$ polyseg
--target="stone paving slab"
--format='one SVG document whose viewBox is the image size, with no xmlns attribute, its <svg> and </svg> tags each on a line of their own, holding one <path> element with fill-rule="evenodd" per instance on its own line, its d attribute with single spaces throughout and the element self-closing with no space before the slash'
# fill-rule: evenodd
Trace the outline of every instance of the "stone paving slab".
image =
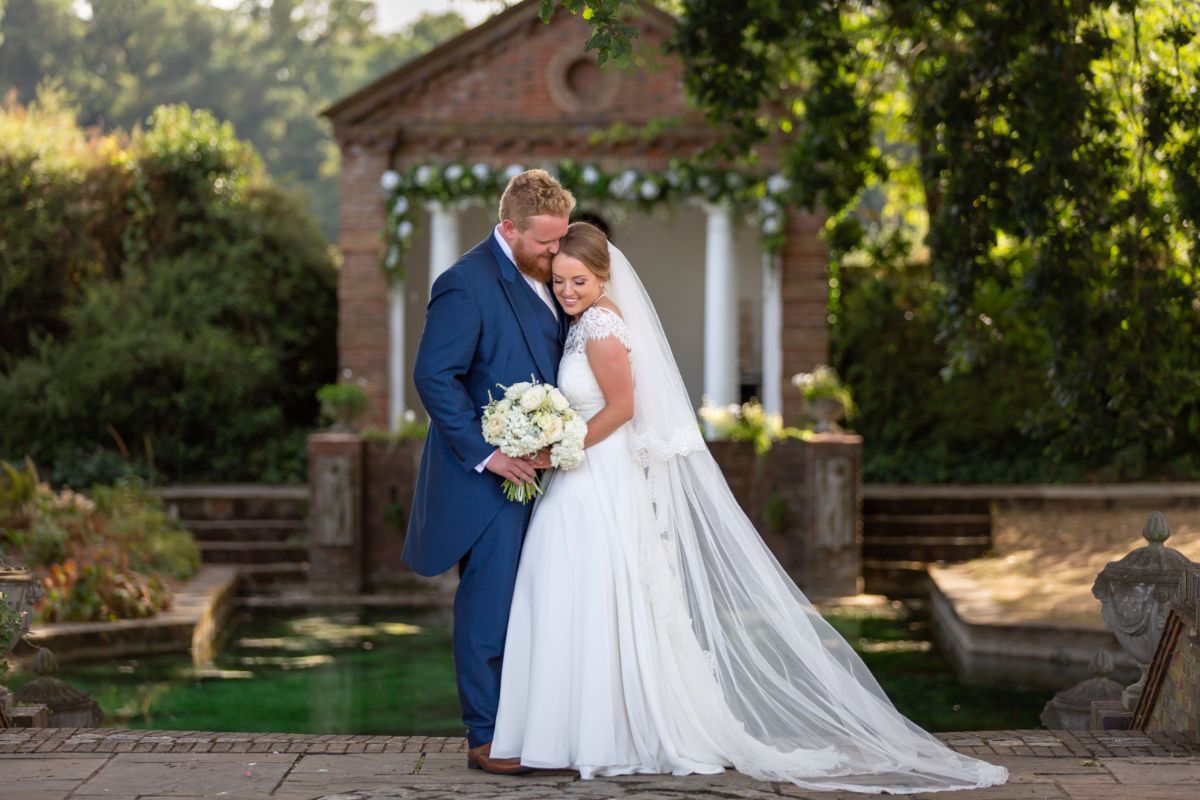
<svg viewBox="0 0 1200 800">
<path fill-rule="evenodd" d="M 720 776 L 643 775 L 582 781 L 571 771 L 541 772 L 515 779 L 465 769 L 465 741 L 446 737 L 339 736 L 106 729 L 0 729 L 0 800 L 201 800 L 390 800 L 404 798 L 439 800 L 571 798 L 575 800 L 683 800 L 705 796 L 733 800 L 768 800 L 779 797 L 814 800 L 861 800 L 861 793 L 808 791 L 792 785 L 758 782 L 731 770 Z M 1185 734 L 1132 732 L 988 731 L 940 734 L 940 738 L 959 751 L 982 757 L 1010 769 L 1010 783 L 981 790 L 910 795 L 917 800 L 1195 800 L 1200 796 L 1200 738 Z"/>
</svg>

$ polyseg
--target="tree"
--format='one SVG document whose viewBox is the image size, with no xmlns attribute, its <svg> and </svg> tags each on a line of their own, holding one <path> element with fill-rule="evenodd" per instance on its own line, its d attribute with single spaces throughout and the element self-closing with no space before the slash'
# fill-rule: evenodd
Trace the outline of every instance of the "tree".
<svg viewBox="0 0 1200 800">
<path fill-rule="evenodd" d="M 1198 262 L 1200 143 L 1197 133 L 1200 4 L 1146 0 L 994 3 L 989 0 L 745 0 L 683 0 L 671 48 L 683 58 L 687 91 L 726 134 L 712 157 L 753 160 L 767 147 L 779 149 L 794 184 L 794 202 L 831 213 L 830 242 L 840 265 L 892 238 L 906 241 L 905 260 L 926 248 L 938 298 L 937 321 L 949 375 L 984 368 L 998 341 L 1041 342 L 1044 403 L 1024 410 L 1024 430 L 1056 457 L 1097 465 L 1118 461 L 1133 475 L 1194 452 L 1200 443 L 1200 306 Z M 601 50 L 620 56 L 629 41 L 619 15 L 631 0 L 566 0 L 562 5 L 592 17 Z M 917 214 L 895 204 L 899 197 L 914 203 Z"/>
</svg>

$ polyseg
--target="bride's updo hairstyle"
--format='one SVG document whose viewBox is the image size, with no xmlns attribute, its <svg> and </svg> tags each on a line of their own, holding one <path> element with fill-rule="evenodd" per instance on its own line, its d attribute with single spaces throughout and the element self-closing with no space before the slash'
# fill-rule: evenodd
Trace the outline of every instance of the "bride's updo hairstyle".
<svg viewBox="0 0 1200 800">
<path fill-rule="evenodd" d="M 578 221 L 569 225 L 567 232 L 560 241 L 559 253 L 575 258 L 585 265 L 600 281 L 607 281 L 610 271 L 610 260 L 607 237 L 599 228 L 587 222 Z"/>
</svg>

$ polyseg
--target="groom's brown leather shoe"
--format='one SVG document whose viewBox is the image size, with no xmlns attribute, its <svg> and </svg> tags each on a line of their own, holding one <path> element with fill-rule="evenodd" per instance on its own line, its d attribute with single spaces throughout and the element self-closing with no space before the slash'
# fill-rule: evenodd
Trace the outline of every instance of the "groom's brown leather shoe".
<svg viewBox="0 0 1200 800">
<path fill-rule="evenodd" d="M 532 768 L 523 766 L 518 758 L 496 759 L 490 757 L 490 742 L 474 748 L 469 749 L 467 753 L 468 769 L 479 769 L 490 773 L 504 775 L 521 775 L 533 772 Z"/>
</svg>

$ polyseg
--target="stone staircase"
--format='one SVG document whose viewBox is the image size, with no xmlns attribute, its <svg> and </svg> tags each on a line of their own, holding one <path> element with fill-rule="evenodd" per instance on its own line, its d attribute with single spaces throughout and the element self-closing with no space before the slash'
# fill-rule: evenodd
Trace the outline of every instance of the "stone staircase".
<svg viewBox="0 0 1200 800">
<path fill-rule="evenodd" d="M 992 546 L 991 499 L 945 487 L 866 486 L 863 498 L 863 567 L 865 591 L 902 599 L 927 596 L 926 579 L 928 565 L 934 563 L 955 563 L 970 560 L 986 553 Z"/>
<path fill-rule="evenodd" d="M 171 486 L 160 490 L 159 494 L 170 513 L 192 532 L 200 549 L 203 563 L 237 566 L 241 578 L 240 594 L 250 596 L 275 595 L 305 587 L 307 580 L 308 539 L 307 516 L 308 491 L 306 486 L 228 485 Z"/>
</svg>

